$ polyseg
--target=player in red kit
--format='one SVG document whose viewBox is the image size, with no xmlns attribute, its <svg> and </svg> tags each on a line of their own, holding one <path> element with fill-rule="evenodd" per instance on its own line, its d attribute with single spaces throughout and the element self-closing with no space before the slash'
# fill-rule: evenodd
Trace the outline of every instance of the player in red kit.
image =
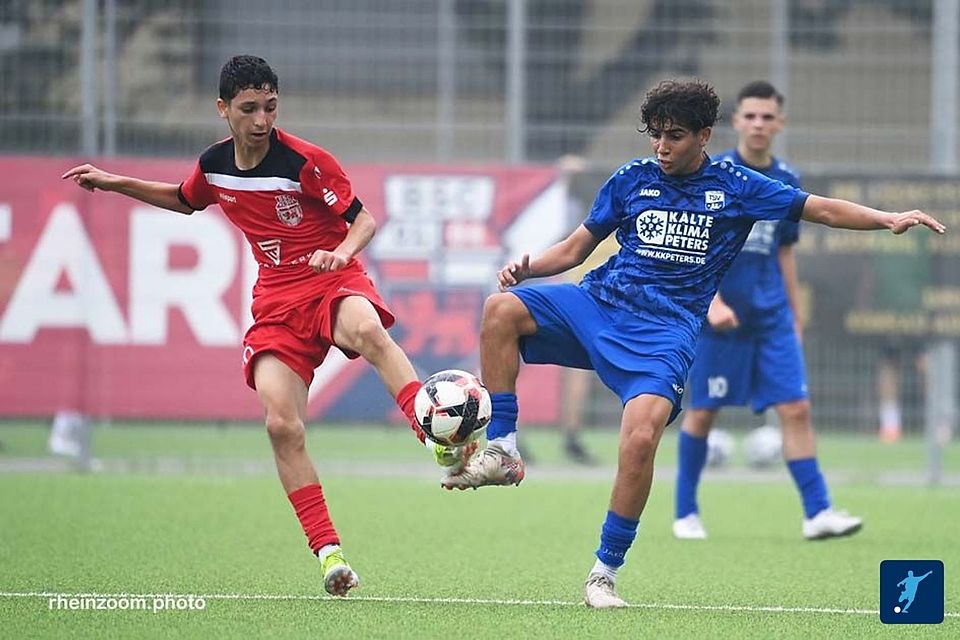
<svg viewBox="0 0 960 640">
<path fill-rule="evenodd" d="M 232 224 L 244 232 L 260 268 L 253 294 L 253 324 L 246 333 L 243 346 L 243 366 L 247 384 L 258 392 L 280 479 L 308 538 L 309 546 L 322 562 L 325 590 L 341 597 L 360 582 L 344 559 L 338 535 L 330 518 L 316 471 L 305 449 L 305 427 L 308 392 L 315 368 L 321 364 L 332 345 L 351 358 L 361 356 L 375 368 L 422 443 L 425 439 L 414 418 L 414 398 L 421 385 L 409 360 L 386 331 L 395 321 L 356 256 L 375 235 L 376 221 L 353 192 L 349 179 L 333 156 L 321 148 L 274 127 L 278 106 L 278 78 L 265 60 L 252 56 L 235 56 L 221 70 L 217 109 L 230 128 L 231 137 L 212 146 L 201 156 L 191 175 L 181 185 L 153 182 L 107 173 L 86 163 L 63 174 L 86 190 L 114 191 L 158 207 L 186 214 L 218 204 Z M 476 442 L 456 449 L 434 448 L 439 464 L 460 468 L 477 448 Z"/>
</svg>

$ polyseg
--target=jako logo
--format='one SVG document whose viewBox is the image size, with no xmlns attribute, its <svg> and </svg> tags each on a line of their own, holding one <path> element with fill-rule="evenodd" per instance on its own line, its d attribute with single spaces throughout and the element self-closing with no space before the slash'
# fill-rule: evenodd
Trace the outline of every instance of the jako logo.
<svg viewBox="0 0 960 640">
<path fill-rule="evenodd" d="M 640 190 L 638 196 L 641 197 L 660 197 L 661 193 L 662 192 L 658 189 L 645 188 Z"/>
</svg>

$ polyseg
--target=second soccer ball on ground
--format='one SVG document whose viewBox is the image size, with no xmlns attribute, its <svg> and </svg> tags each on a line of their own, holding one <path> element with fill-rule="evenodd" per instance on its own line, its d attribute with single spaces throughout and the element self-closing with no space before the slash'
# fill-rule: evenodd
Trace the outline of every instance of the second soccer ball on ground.
<svg viewBox="0 0 960 640">
<path fill-rule="evenodd" d="M 781 432 L 777 426 L 765 425 L 754 429 L 745 438 L 742 445 L 742 450 L 745 461 L 749 467 L 758 469 L 769 468 L 781 462 L 783 444 Z"/>
</svg>

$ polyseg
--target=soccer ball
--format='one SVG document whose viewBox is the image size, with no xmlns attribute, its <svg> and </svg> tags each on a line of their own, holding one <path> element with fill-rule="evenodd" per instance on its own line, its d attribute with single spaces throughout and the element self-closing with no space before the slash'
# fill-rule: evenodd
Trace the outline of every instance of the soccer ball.
<svg viewBox="0 0 960 640">
<path fill-rule="evenodd" d="M 727 431 L 720 429 L 712 429 L 707 438 L 707 451 L 706 466 L 718 468 L 726 466 L 733 457 L 735 449 L 735 441 L 733 436 Z"/>
<path fill-rule="evenodd" d="M 769 425 L 765 425 L 754 429 L 747 435 L 743 442 L 743 453 L 747 465 L 753 468 L 765 468 L 773 466 L 782 459 L 782 436 L 779 428 Z"/>
<path fill-rule="evenodd" d="M 486 389 L 474 375 L 460 370 L 444 370 L 432 375 L 425 380 L 415 399 L 415 415 L 418 424 L 430 440 L 443 445 L 460 445 L 468 441 L 479 431 L 483 430 L 489 422 L 492 414 L 491 399 Z"/>
</svg>

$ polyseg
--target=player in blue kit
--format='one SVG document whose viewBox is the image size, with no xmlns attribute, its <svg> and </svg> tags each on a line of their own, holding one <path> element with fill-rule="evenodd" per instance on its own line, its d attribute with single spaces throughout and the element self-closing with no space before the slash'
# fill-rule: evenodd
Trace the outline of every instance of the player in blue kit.
<svg viewBox="0 0 960 640">
<path fill-rule="evenodd" d="M 791 221 L 757 221 L 713 298 L 702 330 L 687 385 L 691 402 L 679 433 L 678 462 L 673 533 L 678 539 L 704 539 L 707 535 L 697 507 L 697 489 L 707 455 L 707 437 L 720 407 L 749 405 L 758 413 L 774 405 L 782 424 L 784 457 L 801 496 L 804 513 L 802 533 L 806 539 L 820 539 L 853 534 L 862 527 L 862 519 L 832 508 L 824 477 L 817 462 L 803 356 L 800 343 L 796 264 L 793 246 L 798 240 L 798 225 Z M 798 175 L 787 165 L 772 155 L 772 142 L 783 126 L 783 97 L 769 82 L 756 81 L 741 88 L 732 120 L 739 137 L 736 149 L 719 154 L 718 159 L 751 168 L 781 182 L 800 188 Z"/>
<path fill-rule="evenodd" d="M 633 541 L 651 486 L 655 453 L 665 426 L 676 417 L 701 325 L 721 280 L 757 220 L 803 219 L 849 229 L 888 229 L 898 234 L 920 223 L 942 233 L 944 226 L 923 212 L 887 213 L 840 200 L 817 197 L 726 161 L 712 161 L 705 152 L 720 105 L 714 90 L 705 83 L 665 81 L 648 93 L 641 108 L 641 130 L 649 136 L 656 157 L 631 161 L 619 168 L 602 187 L 586 220 L 572 234 L 532 260 L 526 254 L 497 273 L 502 293 L 491 295 L 485 304 L 481 329 L 481 370 L 494 406 L 487 447 L 458 473 L 448 475 L 441 483 L 448 489 L 517 484 L 524 478 L 524 464 L 516 449 L 517 396 L 515 392 L 520 360 L 594 370 L 623 401 L 618 470 L 593 567 L 583 588 L 586 605 L 598 608 L 626 606 L 615 590 L 616 573 Z M 579 264 L 612 232 L 622 248 L 608 261 L 585 276 L 580 284 L 552 284 L 513 288 L 526 279 L 559 274 Z"/>
</svg>

